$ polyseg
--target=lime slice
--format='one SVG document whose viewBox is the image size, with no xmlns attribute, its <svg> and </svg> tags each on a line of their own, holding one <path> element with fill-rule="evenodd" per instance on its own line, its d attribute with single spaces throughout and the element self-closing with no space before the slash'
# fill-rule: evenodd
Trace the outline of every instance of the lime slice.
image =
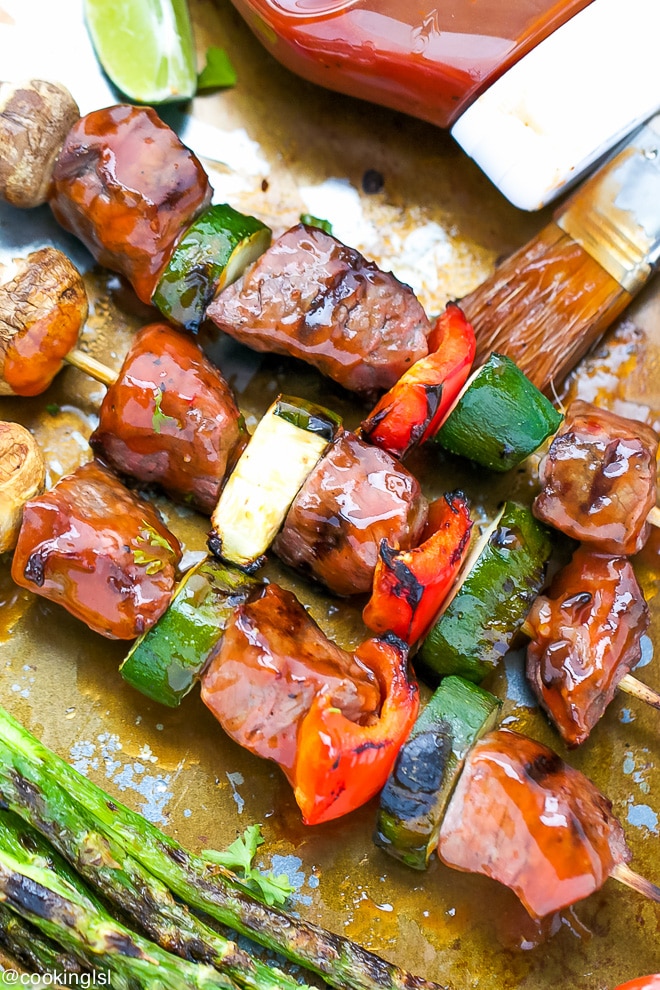
<svg viewBox="0 0 660 990">
<path fill-rule="evenodd" d="M 140 103 L 153 104 L 190 99 L 195 94 L 197 80 L 192 27 L 186 0 L 84 0 L 85 18 L 97 56 L 107 74 L 116 87 L 130 99 Z"/>
</svg>

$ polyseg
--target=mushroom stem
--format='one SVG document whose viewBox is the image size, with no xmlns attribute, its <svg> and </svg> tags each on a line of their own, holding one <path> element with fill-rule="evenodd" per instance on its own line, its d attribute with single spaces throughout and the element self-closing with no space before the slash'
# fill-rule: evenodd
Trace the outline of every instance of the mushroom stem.
<svg viewBox="0 0 660 990">
<path fill-rule="evenodd" d="M 648 515 L 647 520 L 650 524 L 656 526 L 660 527 L 660 507 L 656 506 L 651 509 Z"/>
<path fill-rule="evenodd" d="M 97 381 L 109 386 L 115 383 L 117 379 L 117 374 L 111 369 L 78 348 L 75 348 L 68 353 L 65 359 L 67 363 L 77 368 Z"/>
<path fill-rule="evenodd" d="M 619 689 L 633 696 L 655 708 L 660 710 L 660 694 L 647 685 L 638 680 L 629 674 L 626 674 L 618 684 Z"/>
<path fill-rule="evenodd" d="M 610 875 L 619 882 L 641 894 L 645 897 L 656 902 L 660 902 L 660 887 L 635 872 L 626 864 L 619 863 L 615 865 Z"/>
</svg>

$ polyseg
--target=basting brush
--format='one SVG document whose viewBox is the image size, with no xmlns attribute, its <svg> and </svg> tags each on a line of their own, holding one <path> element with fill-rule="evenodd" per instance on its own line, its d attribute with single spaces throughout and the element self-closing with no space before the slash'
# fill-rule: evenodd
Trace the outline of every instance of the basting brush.
<svg viewBox="0 0 660 990">
<path fill-rule="evenodd" d="M 461 300 L 461 306 L 475 329 L 477 340 L 476 365 L 482 364 L 494 350 L 511 358 L 542 391 L 551 393 L 649 280 L 660 260 L 660 115 L 654 117 L 558 209 L 551 222 L 530 242 L 505 260 L 488 279 Z"/>
</svg>

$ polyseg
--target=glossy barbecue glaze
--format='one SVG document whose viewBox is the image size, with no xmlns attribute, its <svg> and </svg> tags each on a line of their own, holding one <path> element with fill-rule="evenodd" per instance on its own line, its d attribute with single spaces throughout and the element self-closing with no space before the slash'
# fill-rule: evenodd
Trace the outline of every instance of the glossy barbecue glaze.
<svg viewBox="0 0 660 990">
<path fill-rule="evenodd" d="M 117 380 L 108 390 L 101 406 L 99 424 L 90 441 L 95 453 L 116 470 L 148 484 L 157 484 L 173 498 L 210 515 L 215 507 L 224 480 L 247 442 L 247 432 L 231 390 L 218 369 L 208 361 L 190 335 L 179 332 L 164 323 L 154 323 L 143 328 L 136 337 L 126 357 Z"/>
<path fill-rule="evenodd" d="M 273 545 L 274 551 L 284 562 L 321 582 L 338 595 L 351 595 L 370 591 L 382 538 L 405 550 L 417 544 L 425 526 L 428 506 L 419 484 L 412 474 L 390 455 L 367 444 L 349 432 L 343 432 L 309 475 L 291 506 L 282 529 Z"/>
<path fill-rule="evenodd" d="M 577 540 L 583 540 L 601 552 L 609 554 L 631 554 L 641 549 L 649 534 L 647 517 L 656 500 L 658 435 L 648 426 L 578 400 L 569 405 L 565 419 L 539 469 L 542 491 L 535 500 L 533 510 L 537 517 Z"/>
<path fill-rule="evenodd" d="M 167 528 L 151 505 L 133 495 L 105 468 L 90 461 L 59 482 L 53 489 L 27 502 L 12 565 L 12 579 L 21 587 L 61 604 L 93 630 L 109 638 L 132 639 L 150 627 L 166 609 L 174 589 L 176 570 L 181 554 L 179 542 Z"/>
<path fill-rule="evenodd" d="M 407 647 L 395 638 L 367 639 L 353 652 L 344 651 L 327 639 L 292 594 L 271 583 L 237 608 L 202 680 L 202 699 L 231 737 L 252 752 L 278 763 L 291 784 L 305 823 L 312 826 L 350 813 L 368 801 L 383 787 L 397 754 L 416 717 L 419 706 L 418 688 L 407 675 Z"/>
<path fill-rule="evenodd" d="M 294 356 L 310 363 L 348 389 L 368 393 L 391 387 L 416 360 L 425 356 L 430 323 L 411 289 L 320 228 L 299 225 L 284 233 L 238 281 L 218 295 L 208 309 L 208 316 L 220 329 L 253 349 Z"/>
<path fill-rule="evenodd" d="M 482 873 L 512 888 L 532 916 L 540 918 L 588 896 L 605 882 L 616 864 L 628 862 L 631 857 L 621 826 L 611 813 L 611 803 L 588 781 L 543 744 L 503 728 L 484 736 L 471 750 L 442 824 L 437 852 L 445 863 L 458 869 Z"/>
<path fill-rule="evenodd" d="M 537 697 L 569 746 L 576 746 L 584 741 L 611 701 L 622 678 L 635 667 L 642 655 L 641 640 L 649 625 L 649 611 L 631 563 L 626 557 L 599 555 L 583 544 L 575 553 L 569 565 L 556 576 L 547 595 L 541 595 L 534 602 L 526 620 L 527 633 L 532 639 L 527 650 L 527 675 Z"/>
<path fill-rule="evenodd" d="M 90 113 L 75 124 L 67 136 L 54 169 L 50 205 L 59 223 L 78 237 L 101 264 L 124 275 L 144 303 L 150 301 L 160 273 L 169 259 L 172 249 L 188 223 L 211 202 L 211 188 L 201 164 L 151 108 L 120 105 Z"/>
<path fill-rule="evenodd" d="M 14 269 L 0 286 L 0 395 L 14 394 L 32 397 L 44 391 L 62 366 L 64 358 L 76 344 L 88 312 L 87 296 L 83 280 L 77 269 L 63 253 L 51 247 L 45 247 L 16 262 Z"/>
<path fill-rule="evenodd" d="M 478 979 L 480 990 L 602 990 L 657 969 L 657 908 L 612 883 L 552 922 L 553 937 L 530 922 L 514 895 L 501 885 L 433 863 L 427 874 L 414 874 L 373 848 L 374 805 L 317 828 L 304 827 L 290 789 L 275 765 L 246 753 L 225 735 L 197 696 L 191 694 L 177 711 L 154 705 L 123 683 L 117 671 L 127 646 L 97 637 L 61 610 L 10 583 L 7 559 L 0 561 L 0 639 L 3 665 L 11 664 L 0 684 L 2 703 L 65 759 L 84 762 L 91 777 L 131 806 L 157 816 L 164 828 L 195 849 L 229 845 L 248 823 L 261 822 L 266 842 L 259 852 L 260 868 L 292 871 L 299 914 L 340 932 L 426 977 L 460 989 Z M 531 238 L 550 216 L 525 214 L 508 206 L 445 134 L 411 119 L 309 86 L 264 56 L 263 50 L 228 4 L 191 0 L 200 59 L 209 44 L 226 46 L 240 76 L 236 88 L 195 101 L 196 112 L 217 128 L 218 153 L 235 148 L 234 131 L 255 141 L 266 163 L 250 170 L 255 156 L 232 162 L 237 171 L 216 170 L 212 180 L 222 197 L 278 228 L 291 226 L 305 210 L 335 221 L 338 210 L 316 206 L 305 190 L 330 191 L 339 183 L 356 197 L 349 232 L 336 221 L 336 234 L 418 289 L 428 314 L 439 313 L 447 299 L 459 299 L 492 271 L 495 260 Z M 656 880 L 660 870 L 653 813 L 659 813 L 660 773 L 656 714 L 620 697 L 609 706 L 599 730 L 570 757 L 614 802 L 635 853 L 635 868 Z M 585 364 L 571 388 L 582 397 L 659 424 L 660 286 L 657 279 L 597 357 Z M 354 429 L 372 407 L 338 391 L 306 365 L 249 353 L 232 344 L 220 350 L 222 368 L 252 426 L 282 389 L 337 409 Z M 87 437 L 104 390 L 67 368 L 42 399 L 2 399 L 3 415 L 26 423 L 45 450 L 51 476 L 89 454 L 71 440 L 76 428 Z M 529 476 L 514 472 L 496 479 L 428 449 L 415 452 L 409 465 L 432 499 L 459 486 L 468 493 L 478 522 L 493 517 L 502 498 L 530 501 L 536 491 Z M 117 370 L 145 316 L 105 271 L 85 277 L 97 316 L 90 318 L 82 345 Z M 365 638 L 360 616 L 363 600 L 339 602 L 271 558 L 267 575 L 295 590 L 325 631 L 349 651 Z M 520 663 L 516 659 L 494 681 L 511 724 L 557 748 L 558 737 L 521 691 Z M 209 520 L 158 499 L 171 527 L 192 552 L 204 551 Z M 658 638 L 660 558 L 657 540 L 645 546 L 644 586 L 653 616 L 651 635 Z M 3 231 L 21 255 L 33 219 L 22 211 Z M 554 298 L 570 298 L 569 268 L 552 279 Z M 380 193 L 362 191 L 366 170 L 378 170 L 384 182 Z M 644 679 L 660 689 L 656 657 L 644 670 Z M 53 222 L 48 229 L 66 252 L 73 244 Z M 430 246 L 411 259 L 405 239 Z"/>
<path fill-rule="evenodd" d="M 294 769 L 299 724 L 310 710 L 313 698 L 322 689 L 328 691 L 334 705 L 353 721 L 367 723 L 377 716 L 380 705 L 380 689 L 373 675 L 357 657 L 339 648 L 326 637 L 291 593 L 271 584 L 263 588 L 237 609 L 202 678 L 202 698 L 232 738 L 259 756 L 276 761 L 289 775 Z"/>
</svg>

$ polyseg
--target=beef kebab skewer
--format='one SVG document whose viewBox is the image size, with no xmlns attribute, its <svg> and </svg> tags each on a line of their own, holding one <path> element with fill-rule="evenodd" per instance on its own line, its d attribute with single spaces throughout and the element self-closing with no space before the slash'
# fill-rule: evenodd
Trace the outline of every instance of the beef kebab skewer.
<svg viewBox="0 0 660 990">
<path fill-rule="evenodd" d="M 112 235 L 103 227 L 111 215 L 117 223 L 116 211 L 118 216 L 126 218 L 124 223 L 120 220 L 117 224 L 118 228 L 124 230 L 139 227 L 142 222 L 140 217 L 133 216 L 129 218 L 125 202 L 105 203 L 102 197 L 98 201 L 98 193 L 93 184 L 89 186 L 86 179 L 81 186 L 76 186 L 79 176 L 79 159 L 81 153 L 88 154 L 93 147 L 92 164 L 95 160 L 95 156 L 104 156 L 103 143 L 100 139 L 104 130 L 109 131 L 116 129 L 118 133 L 122 128 L 126 128 L 126 135 L 127 146 L 131 146 L 131 141 L 135 141 L 136 135 L 142 128 L 147 127 L 150 133 L 158 133 L 159 138 L 175 149 L 176 155 L 197 178 L 199 204 L 206 203 L 207 193 L 201 191 L 203 184 L 203 176 L 190 155 L 176 140 L 170 132 L 160 126 L 150 118 L 145 117 L 137 112 L 133 113 L 130 108 L 114 108 L 113 113 L 98 112 L 102 115 L 85 121 L 84 131 L 89 141 L 84 147 L 80 143 L 80 136 L 73 133 L 78 124 L 74 125 L 73 131 L 68 131 L 65 138 L 65 143 L 71 139 L 72 144 L 68 151 L 70 162 L 70 169 L 68 173 L 65 168 L 62 177 L 63 190 L 62 194 L 63 200 L 78 218 L 79 222 L 83 223 L 83 228 L 88 222 L 92 225 L 87 232 L 88 238 L 97 241 L 97 250 L 102 242 L 104 237 Z M 300 238 L 299 233 L 289 232 L 276 251 L 267 252 L 265 257 L 269 255 L 274 258 L 276 267 L 281 264 L 280 257 L 290 255 L 292 247 L 298 248 L 300 244 Z M 124 260 L 134 278 L 152 278 L 153 273 L 151 269 L 146 273 L 144 253 L 141 248 L 136 255 Z M 308 279 L 315 266 L 307 264 L 307 257 L 297 261 L 293 273 L 287 271 L 287 278 L 291 285 L 296 285 L 296 279 L 304 276 Z M 261 295 L 264 285 L 267 285 L 274 273 L 271 260 L 265 267 L 265 274 L 260 274 L 259 265 L 255 266 L 254 276 L 258 287 L 257 295 Z M 319 255 L 326 243 L 323 239 L 328 237 L 320 232 L 306 232 L 304 236 L 308 244 L 315 243 L 313 254 Z M 378 282 L 378 277 L 370 269 L 368 274 L 362 282 L 373 290 L 371 298 L 377 300 L 378 294 L 382 289 L 382 283 Z M 345 266 L 347 260 L 342 253 L 351 250 L 338 247 L 333 242 L 331 254 L 324 256 L 324 263 L 330 263 L 334 257 L 339 264 Z M 122 251 L 122 247 L 113 241 L 112 246 L 106 245 L 107 249 L 113 257 L 115 264 Z M 349 267 L 356 270 L 355 276 L 351 276 L 359 279 L 359 272 L 362 261 L 352 256 Z M 161 231 L 166 240 L 171 237 L 173 227 L 177 226 L 176 220 L 170 217 L 171 225 Z M 380 427 L 378 408 L 370 419 L 372 427 L 376 421 Z M 301 563 L 297 550 L 294 550 L 296 565 Z M 100 169 L 99 175 L 103 173 L 104 164 L 100 163 L 95 166 Z M 217 300 L 229 298 L 226 293 L 221 293 Z M 271 282 L 279 287 L 278 277 L 274 277 Z M 355 384 L 349 376 L 345 381 Z M 123 194 L 120 188 L 119 193 L 119 201 Z M 367 288 L 367 300 L 371 290 Z M 345 355 L 341 355 L 342 361 L 346 360 Z M 378 285 L 378 292 L 372 286 Z M 291 237 L 291 245 L 286 237 Z M 316 294 L 312 293 L 311 299 L 315 298 Z M 76 187 L 75 193 L 71 184 Z M 61 164 L 60 157 L 57 164 Z M 372 281 L 372 274 L 376 281 Z M 139 293 L 140 288 L 136 285 Z M 82 123 L 78 122 L 82 128 Z"/>
<path fill-rule="evenodd" d="M 128 404 L 127 398 L 107 396 L 102 408 L 102 415 L 110 406 L 114 411 L 109 418 L 106 411 L 105 420 L 96 435 L 102 433 L 101 450 L 106 454 L 118 445 L 117 453 L 109 458 L 111 463 L 122 472 L 133 474 L 146 481 L 159 480 L 163 483 L 163 470 L 162 455 L 149 456 L 149 447 L 144 445 L 151 440 L 154 427 L 165 435 L 167 422 L 181 426 L 180 410 L 171 407 L 172 394 L 169 379 L 165 385 L 163 365 L 168 352 L 176 366 L 186 364 L 191 374 L 195 364 L 195 345 L 161 324 L 142 330 L 134 350 L 126 360 L 120 376 L 125 381 L 147 381 L 153 372 L 151 365 L 155 362 L 160 366 L 161 388 L 167 392 L 167 413 L 163 408 L 164 393 L 155 388 L 155 398 L 138 400 L 145 408 L 140 431 L 143 438 L 131 453 L 130 442 L 122 442 L 121 435 L 126 433 L 126 423 L 122 421 L 122 411 Z M 71 265 L 51 248 L 30 258 L 10 284 L 8 297 L 13 300 L 18 298 L 30 310 L 32 325 L 25 317 L 17 319 L 20 310 L 8 315 L 7 323 L 20 326 L 24 360 L 30 370 L 37 366 L 42 380 L 41 388 L 59 366 L 59 357 L 47 368 L 47 374 L 31 356 L 35 348 L 33 338 L 54 336 L 51 328 L 61 323 L 70 330 L 72 339 L 77 336 L 76 319 L 58 320 L 64 301 L 73 296 L 77 303 L 76 315 L 79 320 L 83 318 L 85 307 L 84 286 Z M 205 423 L 215 419 L 218 427 L 222 424 L 222 432 L 215 428 L 210 436 L 217 469 L 212 479 L 207 479 L 202 467 L 203 461 L 192 456 L 190 450 L 194 451 L 199 433 L 195 434 L 195 443 L 187 452 L 171 458 L 168 466 L 178 473 L 165 472 L 164 488 L 207 512 L 211 511 L 225 475 L 225 465 L 238 455 L 231 453 L 231 449 L 241 451 L 247 437 L 241 430 L 237 407 L 232 404 L 222 379 L 207 368 L 205 372 L 194 372 L 203 379 L 195 378 L 184 391 L 210 392 L 221 397 L 220 405 L 207 401 Z M 354 565 L 344 579 L 339 579 L 341 567 L 338 571 L 331 554 L 320 570 L 318 553 L 309 551 L 318 539 L 314 529 L 308 531 L 301 545 L 300 534 L 308 523 L 298 512 L 297 525 L 287 524 L 286 531 L 294 536 L 293 553 L 279 536 L 276 545 L 283 546 L 284 559 L 295 566 L 311 559 L 315 562 L 314 576 L 321 579 L 336 592 L 345 594 L 370 590 L 374 563 L 358 565 L 365 571 L 362 577 Z M 375 423 L 378 434 L 374 439 L 382 444 L 384 436 L 390 441 L 404 434 L 409 425 L 397 410 L 396 396 L 401 387 L 407 387 L 406 379 L 413 377 L 412 388 L 419 389 L 414 367 L 391 392 L 386 395 L 379 405 L 385 412 L 384 417 L 376 412 L 370 418 L 371 424 Z M 454 306 L 447 309 L 448 317 L 446 322 L 451 330 L 457 325 L 459 331 L 448 334 L 450 346 L 455 338 L 459 343 L 459 362 L 454 362 L 464 376 L 465 372 L 465 323 L 456 315 L 461 312 Z M 408 535 L 409 515 L 405 530 L 385 530 L 390 545 L 405 550 L 404 534 L 414 542 L 421 531 L 416 523 L 413 534 Z M 649 703 L 657 705 L 657 696 L 627 674 L 622 685 Z M 49 281 L 52 268 L 66 272 L 65 290 L 60 292 L 56 283 Z M 391 594 L 385 596 L 385 609 L 388 624 L 392 622 L 391 606 L 394 600 Z M 393 573 L 400 564 L 393 558 L 389 562 L 389 574 Z M 230 448 L 225 459 L 217 457 L 217 449 Z M 409 641 L 417 639 L 417 633 L 407 630 L 405 637 Z M 326 468 L 320 488 L 329 488 Z M 391 413 L 394 408 L 395 430 L 387 431 L 392 419 Z M 364 466 L 365 477 L 369 476 L 375 467 Z M 403 408 L 406 412 L 410 404 L 404 392 Z M 422 418 L 413 405 L 413 420 Z M 187 472 L 180 470 L 187 460 L 191 469 Z M 372 554 L 376 552 L 378 540 L 372 540 Z M 353 452 L 366 450 L 365 446 L 353 447 Z M 131 403 L 135 406 L 136 395 L 133 388 Z M 344 445 L 343 457 L 347 456 L 349 448 Z M 188 487 L 191 477 L 195 479 L 193 488 Z M 373 604 L 368 614 L 373 618 L 374 608 Z M 15 368 L 20 368 L 19 362 L 14 358 Z M 339 483 L 340 490 L 343 483 L 341 473 Z M 423 439 L 424 433 L 418 433 L 418 438 Z M 365 487 L 363 497 L 369 496 Z M 50 265 L 51 251 L 54 258 Z M 66 291 L 75 287 L 75 292 Z M 105 378 L 112 377 L 109 371 Z M 425 414 L 429 420 L 428 408 Z M 390 488 L 388 483 L 383 490 Z"/>
<path fill-rule="evenodd" d="M 48 201 L 61 224 L 84 242 L 98 262 L 126 276 L 141 300 L 155 304 L 166 317 L 194 329 L 207 313 L 225 330 L 259 350 L 270 350 L 303 358 L 350 389 L 366 392 L 389 387 L 411 363 L 428 353 L 429 321 L 411 291 L 391 293 L 392 279 L 348 247 L 324 240 L 322 232 L 287 232 L 268 257 L 263 256 L 271 235 L 258 220 L 235 215 L 231 208 L 208 207 L 212 193 L 200 163 L 147 107 L 116 106 L 81 117 L 68 91 L 40 80 L 0 86 L 0 130 L 5 155 L 0 164 L 0 197 L 22 208 Z M 594 243 L 585 241 L 582 190 L 542 234 L 466 298 L 467 315 L 475 320 L 481 363 L 493 349 L 511 354 L 543 391 L 554 388 L 651 275 L 657 263 L 657 230 L 636 202 L 626 210 L 617 206 L 616 222 L 627 230 L 630 254 L 624 256 L 611 240 L 609 213 L 601 219 Z M 611 181 L 626 183 L 641 170 L 653 189 L 657 183 L 657 134 L 648 127 L 587 183 L 596 202 Z M 562 314 L 561 350 L 552 334 L 540 332 Z M 292 281 L 294 296 L 284 300 L 280 283 L 282 275 Z M 238 286 L 231 286 L 251 262 L 256 262 Z M 560 284 L 570 287 L 562 300 L 555 288 Z M 584 279 L 575 274 L 587 259 Z M 282 302 L 286 307 L 285 320 L 278 317 Z M 289 308 L 295 297 L 295 319 Z"/>
<path fill-rule="evenodd" d="M 306 822 L 317 823 L 349 811 L 379 791 L 417 714 L 418 694 L 406 675 L 408 648 L 390 635 L 365 641 L 353 656 L 340 650 L 325 637 L 291 594 L 208 559 L 193 570 L 170 598 L 171 608 L 133 646 L 121 669 L 126 679 L 156 701 L 177 705 L 197 681 L 201 683 L 203 700 L 233 739 L 256 754 L 277 761 L 292 784 Z M 109 484 L 108 473 L 89 463 L 59 484 L 46 496 L 29 501 L 13 570 L 16 577 L 38 564 L 51 586 L 65 573 L 68 592 L 74 585 L 76 545 L 70 540 L 62 547 L 60 534 L 79 532 L 78 546 L 98 547 L 107 543 L 81 521 L 89 517 L 89 499 L 115 507 L 104 520 L 105 530 L 112 529 L 117 507 L 99 494 Z M 103 634 L 131 638 L 131 633 L 90 621 L 89 602 L 94 601 L 97 613 L 108 603 L 103 591 L 106 574 L 83 559 L 85 597 L 69 610 Z M 135 546 L 132 560 L 157 576 L 162 569 L 162 533 L 146 543 L 142 510 L 137 513 L 142 542 Z M 125 504 L 119 513 L 125 526 L 130 511 Z M 52 518 L 58 520 L 58 532 L 52 533 Z M 191 657 L 191 642 L 200 648 Z M 34 556 L 35 533 L 40 546 Z"/>
</svg>

